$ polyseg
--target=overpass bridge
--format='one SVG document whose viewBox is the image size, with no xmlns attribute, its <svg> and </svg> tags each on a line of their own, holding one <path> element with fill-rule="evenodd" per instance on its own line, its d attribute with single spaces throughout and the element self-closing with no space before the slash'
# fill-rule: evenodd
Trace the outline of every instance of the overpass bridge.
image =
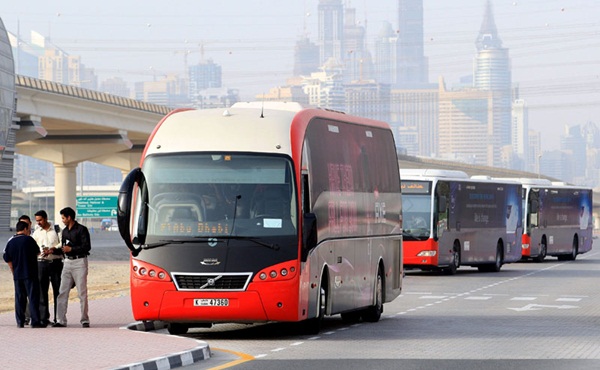
<svg viewBox="0 0 600 370">
<path fill-rule="evenodd" d="M 149 136 L 160 119 L 171 110 L 167 107 L 89 90 L 23 76 L 16 76 L 17 109 L 15 113 L 17 126 L 15 148 L 16 153 L 44 160 L 53 163 L 55 172 L 54 200 L 55 208 L 54 219 L 59 219 L 58 210 L 67 205 L 75 206 L 77 193 L 76 180 L 76 168 L 79 162 L 89 161 L 120 169 L 125 174 L 139 164 L 143 148 Z M 538 177 L 538 174 L 484 166 L 475 166 L 462 163 L 410 156 L 400 156 L 400 168 L 438 168 L 460 170 L 472 175 L 484 175 L 498 177 Z M 594 209 L 600 209 L 600 197 L 595 193 Z"/>
</svg>

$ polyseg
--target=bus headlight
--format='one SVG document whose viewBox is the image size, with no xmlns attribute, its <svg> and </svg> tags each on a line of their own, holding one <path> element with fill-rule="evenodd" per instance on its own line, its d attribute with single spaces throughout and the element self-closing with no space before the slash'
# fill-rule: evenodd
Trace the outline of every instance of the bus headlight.
<svg viewBox="0 0 600 370">
<path fill-rule="evenodd" d="M 261 280 L 265 280 L 267 277 L 266 273 L 262 272 L 259 276 L 259 277 Z"/>
<path fill-rule="evenodd" d="M 433 257 L 438 253 L 434 250 L 426 250 L 418 253 L 417 256 L 422 257 Z"/>
</svg>

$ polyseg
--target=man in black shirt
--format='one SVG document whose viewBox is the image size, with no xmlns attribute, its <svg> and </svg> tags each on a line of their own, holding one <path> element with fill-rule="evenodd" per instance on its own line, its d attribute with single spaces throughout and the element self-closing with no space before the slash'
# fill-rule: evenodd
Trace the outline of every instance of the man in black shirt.
<svg viewBox="0 0 600 370">
<path fill-rule="evenodd" d="M 91 248 L 90 235 L 87 227 L 78 223 L 75 219 L 75 211 L 69 207 L 65 207 L 60 212 L 62 221 L 65 226 L 62 232 L 61 242 L 63 251 L 65 256 L 64 264 L 61 276 L 61 281 L 57 303 L 57 322 L 53 324 L 53 327 L 67 327 L 67 313 L 69 293 L 74 283 L 77 289 L 80 302 L 81 314 L 80 322 L 82 327 L 86 328 L 90 327 L 88 312 L 87 280 L 88 272 L 88 256 Z"/>
<path fill-rule="evenodd" d="M 47 326 L 40 321 L 39 308 L 40 290 L 38 278 L 38 272 L 37 257 L 39 253 L 39 249 L 34 239 L 28 235 L 29 225 L 26 221 L 19 221 L 16 226 L 17 234 L 8 241 L 3 258 L 8 264 L 13 275 L 15 290 L 15 315 L 18 328 L 23 328 L 25 323 L 25 314 L 28 298 L 31 318 L 31 323 L 33 328 L 39 328 Z"/>
</svg>

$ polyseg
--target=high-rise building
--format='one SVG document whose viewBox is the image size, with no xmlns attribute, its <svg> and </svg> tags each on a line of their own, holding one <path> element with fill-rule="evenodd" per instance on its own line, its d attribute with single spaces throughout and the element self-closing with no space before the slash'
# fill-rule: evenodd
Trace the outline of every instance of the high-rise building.
<svg viewBox="0 0 600 370">
<path fill-rule="evenodd" d="M 396 86 L 400 88 L 414 88 L 428 83 L 428 60 L 424 54 L 423 19 L 423 0 L 398 0 L 399 29 L 398 38 L 397 77 Z"/>
<path fill-rule="evenodd" d="M 528 151 L 529 147 L 529 140 L 528 135 L 529 131 L 528 124 L 528 108 L 525 100 L 521 99 L 516 99 L 512 105 L 512 126 L 511 130 L 512 140 L 512 149 L 515 154 L 520 160 L 520 166 L 513 169 L 524 170 L 529 167 L 529 155 Z"/>
<path fill-rule="evenodd" d="M 156 104 L 172 107 L 180 107 L 189 105 L 189 100 L 187 94 L 187 83 L 186 79 L 180 78 L 176 75 L 168 75 L 157 81 L 148 81 L 135 83 L 135 99 Z"/>
<path fill-rule="evenodd" d="M 541 148 L 541 132 L 534 130 L 529 130 L 528 135 L 528 146 L 529 148 L 528 153 L 528 157 L 527 161 L 528 165 L 525 169 L 527 171 L 540 174 L 540 170 Z"/>
<path fill-rule="evenodd" d="M 560 144 L 560 149 L 571 155 L 571 167 L 569 165 L 571 178 L 565 179 L 563 180 L 581 183 L 585 177 L 587 164 L 587 150 L 586 139 L 583 134 L 581 125 L 575 125 L 571 126 L 565 126 L 565 131 L 564 135 L 561 135 Z"/>
<path fill-rule="evenodd" d="M 320 50 L 320 65 L 325 64 L 330 58 L 334 58 L 339 63 L 344 62 L 343 36 L 344 38 L 344 14 L 343 5 L 341 0 L 319 0 L 318 10 L 319 14 L 318 35 L 318 42 Z"/>
<path fill-rule="evenodd" d="M 495 112 L 492 108 L 494 96 L 492 91 L 473 89 L 463 89 L 455 91 L 446 90 L 444 82 L 440 77 L 439 90 L 439 106 L 438 139 L 437 145 L 439 157 L 449 160 L 455 160 L 476 165 L 495 166 L 502 158 L 501 147 L 494 133 Z"/>
<path fill-rule="evenodd" d="M 512 101 L 511 80 L 510 62 L 508 54 L 508 49 L 502 47 L 502 42 L 499 37 L 493 17 L 491 1 L 487 0 L 484 17 L 476 42 L 477 54 L 474 60 L 474 87 L 479 90 L 492 91 L 494 96 L 491 108 L 494 112 L 493 134 L 497 141 L 499 146 L 511 145 L 511 105 Z M 498 166 L 502 166 L 502 161 L 496 158 L 493 165 Z"/>
<path fill-rule="evenodd" d="M 362 81 L 372 79 L 372 62 L 370 54 L 367 49 L 365 40 L 366 32 L 365 28 L 356 20 L 356 8 L 344 8 L 344 32 L 343 36 L 344 64 L 344 79 L 345 83 L 349 83 L 353 81 Z"/>
<path fill-rule="evenodd" d="M 315 43 L 311 42 L 309 38 L 304 36 L 297 41 L 296 43 L 294 55 L 294 64 L 293 75 L 295 76 L 310 75 L 310 73 L 318 71 L 319 64 L 319 48 Z"/>
<path fill-rule="evenodd" d="M 303 77 L 302 85 L 304 93 L 308 95 L 308 99 L 309 105 L 339 111 L 345 111 L 345 97 L 344 86 L 342 76 L 342 66 L 336 63 L 332 57 L 322 68 L 320 72 L 315 72 L 308 76 Z"/>
<path fill-rule="evenodd" d="M 396 85 L 397 77 L 397 51 L 398 39 L 397 35 L 393 30 L 391 24 L 388 22 L 384 22 L 375 41 L 375 79 L 377 82 Z"/>
<path fill-rule="evenodd" d="M 391 111 L 390 123 L 394 129 L 394 133 L 398 142 L 412 142 L 410 146 L 404 145 L 407 154 L 411 155 L 430 156 L 436 156 L 438 152 L 438 146 L 437 125 L 438 119 L 439 93 L 438 89 L 430 88 L 432 89 L 392 89 L 391 94 L 390 112 Z M 405 134 L 410 137 L 404 138 Z M 414 133 L 417 134 L 415 140 Z"/>
<path fill-rule="evenodd" d="M 214 63 L 213 59 L 209 59 L 189 67 L 189 98 L 193 101 L 195 96 L 202 90 L 209 88 L 218 88 L 222 87 L 222 70 L 220 65 Z"/>
<path fill-rule="evenodd" d="M 131 98 L 131 91 L 128 86 L 126 81 L 119 77 L 113 77 L 115 78 L 110 78 L 102 82 L 100 86 L 100 91 L 106 93 L 127 98 Z"/>
<path fill-rule="evenodd" d="M 345 91 L 346 113 L 362 117 L 388 122 L 390 118 L 390 85 L 378 83 L 373 80 L 366 80 L 364 81 L 354 81 L 345 85 Z"/>
</svg>

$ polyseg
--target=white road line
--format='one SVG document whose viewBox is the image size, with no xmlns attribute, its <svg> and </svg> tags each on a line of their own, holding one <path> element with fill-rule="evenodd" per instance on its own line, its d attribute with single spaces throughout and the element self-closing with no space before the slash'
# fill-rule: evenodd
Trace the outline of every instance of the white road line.
<svg viewBox="0 0 600 370">
<path fill-rule="evenodd" d="M 490 296 L 470 296 L 463 299 L 467 300 L 487 300 L 493 298 Z"/>
<path fill-rule="evenodd" d="M 581 298 L 559 298 L 555 300 L 558 302 L 577 302 L 581 301 Z"/>
<path fill-rule="evenodd" d="M 539 297 L 514 297 L 509 300 L 513 301 L 532 301 L 537 299 Z"/>
</svg>

